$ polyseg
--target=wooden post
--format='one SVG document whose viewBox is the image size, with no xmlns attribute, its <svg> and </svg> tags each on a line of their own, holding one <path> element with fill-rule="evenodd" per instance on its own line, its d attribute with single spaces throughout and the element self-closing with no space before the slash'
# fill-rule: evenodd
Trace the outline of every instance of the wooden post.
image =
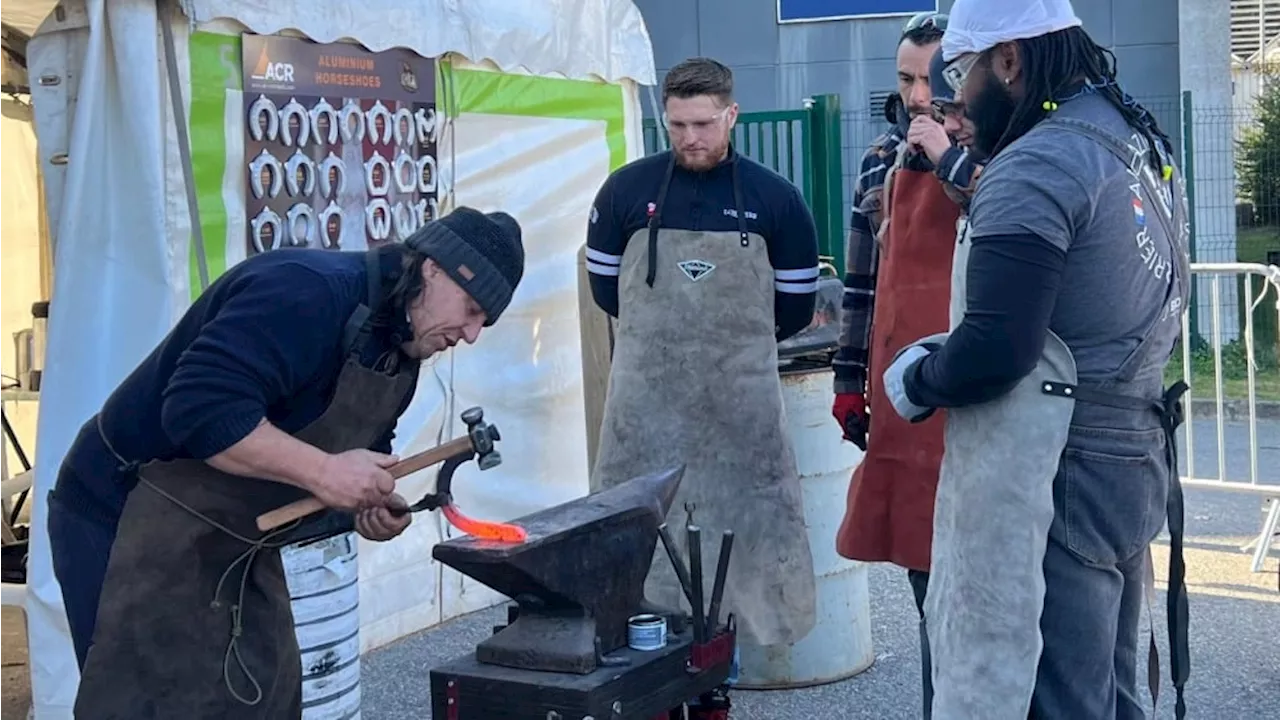
<svg viewBox="0 0 1280 720">
<path fill-rule="evenodd" d="M 600 431 L 602 425 L 613 347 L 613 319 L 601 310 L 594 302 L 589 285 L 589 278 L 586 268 L 586 248 L 585 242 L 577 255 L 579 308 L 582 361 L 582 373 L 589 473 L 594 467 Z M 589 487 L 592 492 L 597 490 L 593 476 Z"/>
</svg>

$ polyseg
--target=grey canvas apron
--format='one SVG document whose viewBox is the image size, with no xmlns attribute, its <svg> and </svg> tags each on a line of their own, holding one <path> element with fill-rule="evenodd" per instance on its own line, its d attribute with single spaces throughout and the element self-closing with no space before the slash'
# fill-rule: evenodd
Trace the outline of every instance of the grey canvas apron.
<svg viewBox="0 0 1280 720">
<path fill-rule="evenodd" d="M 932 717 L 938 720 L 1025 720 L 1030 710 L 1042 645 L 1040 625 L 1045 589 L 1043 565 L 1049 534 L 1062 539 L 1062 497 L 1054 494 L 1064 473 L 1079 472 L 1091 463 L 1087 442 L 1076 437 L 1131 424 L 1135 429 L 1153 421 L 1165 432 L 1170 473 L 1169 526 L 1176 538 L 1171 555 L 1170 620 L 1175 682 L 1180 697 L 1185 675 L 1185 590 L 1181 582 L 1181 495 L 1178 481 L 1174 430 L 1181 421 L 1176 397 L 1185 387 L 1162 392 L 1162 372 L 1171 338 L 1162 333 L 1168 325 L 1158 313 L 1136 349 L 1106 385 L 1080 385 L 1072 352 L 1061 339 L 1049 331 L 1038 366 L 1007 395 L 982 405 L 950 409 L 935 513 L 932 567 L 925 607 L 932 666 L 933 694 Z M 1185 304 L 1189 271 L 1181 228 L 1182 204 L 1175 201 L 1173 220 L 1157 211 L 1174 248 L 1173 276 L 1163 306 L 1180 293 Z M 969 227 L 964 223 L 954 259 L 951 329 L 964 317 Z M 1058 118 L 1045 122 L 1101 141 L 1129 166 L 1129 149 L 1115 137 L 1078 120 Z M 1093 480 L 1116 468 L 1096 467 L 1087 471 Z M 1145 180 L 1146 192 L 1154 199 L 1161 190 Z M 944 342 L 946 333 L 916 343 Z M 1172 610 L 1178 596 L 1183 597 L 1181 615 Z"/>
<path fill-rule="evenodd" d="M 140 484 L 129 493 L 111 552 L 99 606 L 93 645 L 89 649 L 75 704 L 75 716 L 84 720 L 116 718 L 224 718 L 276 720 L 302 716 L 302 670 L 287 586 L 278 547 L 306 536 L 295 523 L 264 536 L 254 524 L 258 514 L 307 496 L 303 490 L 284 484 L 229 475 L 199 460 L 151 461 L 136 468 Z M 379 370 L 360 365 L 359 354 L 371 338 L 371 312 L 381 295 L 381 276 L 373 253 L 369 252 L 370 299 L 348 320 L 343 349 L 347 356 L 328 407 L 321 416 L 293 436 L 331 453 L 369 447 L 394 426 L 401 403 L 414 388 L 415 374 L 402 354 L 386 354 Z"/>
<path fill-rule="evenodd" d="M 738 232 L 708 232 L 661 228 L 662 207 L 674 168 L 674 155 L 660 188 L 648 227 L 630 237 L 620 265 L 618 328 L 592 485 L 593 490 L 608 488 L 640 475 L 685 463 L 686 471 L 669 519 L 673 528 L 685 526 L 685 503 L 691 503 L 705 543 L 732 529 L 737 537 L 724 591 L 723 610 L 735 614 L 739 634 L 757 645 L 788 644 L 805 636 L 815 624 L 815 581 L 794 451 L 786 433 L 775 338 L 774 275 L 763 236 L 748 232 L 735 159 L 732 173 Z M 682 607 L 683 593 L 664 550 L 657 549 L 646 586 L 646 599 L 670 608 Z M 704 586 L 709 594 L 715 565 L 704 562 Z M 685 532 L 672 532 L 679 553 L 685 554 Z"/>
</svg>

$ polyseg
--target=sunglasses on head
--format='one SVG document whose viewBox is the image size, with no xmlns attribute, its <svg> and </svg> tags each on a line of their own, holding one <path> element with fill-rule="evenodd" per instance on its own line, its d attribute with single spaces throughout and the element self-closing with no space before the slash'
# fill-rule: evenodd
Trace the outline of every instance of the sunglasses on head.
<svg viewBox="0 0 1280 720">
<path fill-rule="evenodd" d="M 948 16 L 946 13 L 934 12 L 921 12 L 911 17 L 903 27 L 902 32 L 904 36 L 911 32 L 922 29 L 936 29 L 941 32 L 945 32 L 947 28 Z"/>
</svg>

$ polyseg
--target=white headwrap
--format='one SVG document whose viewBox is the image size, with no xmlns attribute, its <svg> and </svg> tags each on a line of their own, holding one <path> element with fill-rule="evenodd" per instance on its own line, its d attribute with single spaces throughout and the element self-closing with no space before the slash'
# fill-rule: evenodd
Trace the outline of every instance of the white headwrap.
<svg viewBox="0 0 1280 720">
<path fill-rule="evenodd" d="M 943 61 L 949 62 L 964 54 L 984 51 L 1000 43 L 1036 37 L 1082 25 L 1069 0 L 956 0 L 949 13 L 948 26 L 942 40 Z"/>
</svg>

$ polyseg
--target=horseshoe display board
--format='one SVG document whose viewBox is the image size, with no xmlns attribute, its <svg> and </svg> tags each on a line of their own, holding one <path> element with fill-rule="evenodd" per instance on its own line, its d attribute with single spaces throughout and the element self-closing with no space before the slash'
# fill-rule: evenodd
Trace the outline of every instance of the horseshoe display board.
<svg viewBox="0 0 1280 720">
<path fill-rule="evenodd" d="M 438 214 L 437 150 L 441 121 L 435 110 L 435 62 L 402 49 L 373 53 L 351 43 L 320 44 L 297 38 L 244 34 L 243 39 L 243 78 L 247 256 L 290 246 L 357 251 L 387 242 L 402 241 Z"/>
</svg>

